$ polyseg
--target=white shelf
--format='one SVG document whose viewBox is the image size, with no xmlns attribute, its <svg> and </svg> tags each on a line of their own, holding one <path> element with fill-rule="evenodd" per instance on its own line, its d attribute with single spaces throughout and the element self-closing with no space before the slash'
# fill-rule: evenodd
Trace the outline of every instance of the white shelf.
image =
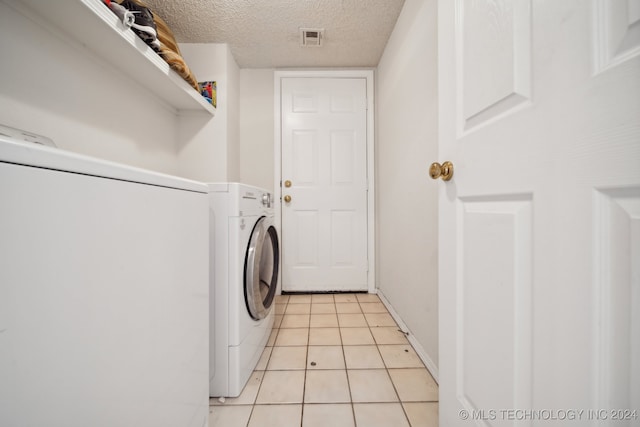
<svg viewBox="0 0 640 427">
<path fill-rule="evenodd" d="M 44 20 L 85 47 L 141 85 L 174 109 L 180 115 L 199 113 L 215 114 L 215 109 L 181 77 L 170 68 L 168 64 L 131 30 L 126 28 L 101 0 L 19 0 Z"/>
</svg>

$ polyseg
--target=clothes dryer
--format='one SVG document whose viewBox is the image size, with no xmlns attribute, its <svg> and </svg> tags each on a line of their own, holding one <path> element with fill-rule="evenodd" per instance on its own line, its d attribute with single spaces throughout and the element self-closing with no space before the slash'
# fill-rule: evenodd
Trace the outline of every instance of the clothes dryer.
<svg viewBox="0 0 640 427">
<path fill-rule="evenodd" d="M 221 397 L 237 397 L 246 384 L 262 353 L 269 338 L 274 320 L 273 305 L 277 286 L 280 249 L 278 235 L 274 225 L 272 195 L 267 190 L 237 183 L 213 183 L 208 185 L 210 190 L 210 248 L 211 252 L 210 291 L 210 318 L 212 323 L 210 329 L 210 396 Z"/>
<path fill-rule="evenodd" d="M 43 139 L 32 134 L 0 126 L 0 426 L 108 426 L 201 427 L 206 424 L 209 408 L 207 396 L 208 340 L 209 242 L 207 237 L 209 197 L 206 184 L 127 166 L 39 144 Z"/>
</svg>

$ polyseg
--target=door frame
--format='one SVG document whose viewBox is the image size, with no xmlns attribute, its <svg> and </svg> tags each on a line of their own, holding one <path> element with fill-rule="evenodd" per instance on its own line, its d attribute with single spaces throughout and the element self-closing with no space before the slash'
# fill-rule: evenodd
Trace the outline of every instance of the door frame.
<svg viewBox="0 0 640 427">
<path fill-rule="evenodd" d="M 281 81 L 285 78 L 361 78 L 365 79 L 367 96 L 366 131 L 367 199 L 367 250 L 368 264 L 367 281 L 369 293 L 376 293 L 375 280 L 375 172 L 374 144 L 375 140 L 374 133 L 375 128 L 374 119 L 375 115 L 374 108 L 374 69 L 334 70 L 324 70 L 302 69 L 300 70 L 275 70 L 274 75 L 274 197 L 276 202 L 274 208 L 274 218 L 276 227 L 282 243 L 282 212 L 281 208 L 282 188 L 282 181 L 281 158 L 282 153 L 281 112 Z M 282 293 L 282 256 L 280 262 L 277 295 Z"/>
</svg>

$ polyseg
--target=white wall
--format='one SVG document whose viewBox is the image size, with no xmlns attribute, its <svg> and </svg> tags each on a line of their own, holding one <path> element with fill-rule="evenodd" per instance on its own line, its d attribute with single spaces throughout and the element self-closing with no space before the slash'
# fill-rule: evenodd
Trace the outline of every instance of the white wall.
<svg viewBox="0 0 640 427">
<path fill-rule="evenodd" d="M 273 191 L 275 174 L 274 167 L 274 69 L 241 69 L 240 74 L 240 176 L 240 180 L 245 183 L 268 189 Z"/>
<path fill-rule="evenodd" d="M 227 181 L 234 182 L 240 181 L 240 170 L 241 172 L 240 160 L 240 70 L 234 58 L 231 53 L 230 49 L 227 49 L 227 89 L 228 93 L 227 104 L 228 111 L 227 132 L 227 142 L 228 146 L 227 155 Z"/>
<path fill-rule="evenodd" d="M 437 0 L 406 0 L 404 6 L 378 66 L 377 79 L 377 139 L 376 143 L 377 193 L 376 219 L 377 223 L 377 280 L 379 289 L 407 325 L 432 363 L 432 369 L 438 365 L 438 322 L 437 197 L 438 185 L 429 178 L 427 173 L 429 164 L 438 160 L 437 153 L 438 130 L 437 123 Z"/>
<path fill-rule="evenodd" d="M 69 44 L 57 35 L 20 14 L 4 3 L 0 3 L 0 111 L 0 123 L 52 137 L 58 147 L 72 151 L 122 163 L 168 173 L 176 173 L 175 138 L 176 116 L 159 102 L 154 95 L 144 90 L 110 65 L 96 58 L 80 46 Z"/>
<path fill-rule="evenodd" d="M 181 53 L 199 81 L 217 81 L 217 110 L 214 118 L 203 115 L 193 115 L 179 118 L 178 135 L 178 169 L 180 175 L 188 178 L 206 182 L 237 181 L 239 177 L 239 104 L 237 100 L 239 96 L 239 69 L 231 54 L 227 44 L 199 43 L 180 44 Z"/>
</svg>

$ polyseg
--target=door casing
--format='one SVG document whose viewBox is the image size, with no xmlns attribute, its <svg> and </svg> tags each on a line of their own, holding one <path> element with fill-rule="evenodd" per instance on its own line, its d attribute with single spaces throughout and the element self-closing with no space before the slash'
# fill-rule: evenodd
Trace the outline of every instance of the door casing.
<svg viewBox="0 0 640 427">
<path fill-rule="evenodd" d="M 366 80 L 367 102 L 367 132 L 366 139 L 368 192 L 367 193 L 367 228 L 368 284 L 368 293 L 375 293 L 375 195 L 374 144 L 375 140 L 374 131 L 374 72 L 370 68 L 360 70 L 278 70 L 274 72 L 274 196 L 276 201 L 275 206 L 275 223 L 278 233 L 282 237 L 282 216 L 281 205 L 282 193 L 281 158 L 282 154 L 281 127 L 281 81 L 285 78 L 362 78 Z M 280 263 L 277 295 L 281 293 L 282 257 Z"/>
</svg>

